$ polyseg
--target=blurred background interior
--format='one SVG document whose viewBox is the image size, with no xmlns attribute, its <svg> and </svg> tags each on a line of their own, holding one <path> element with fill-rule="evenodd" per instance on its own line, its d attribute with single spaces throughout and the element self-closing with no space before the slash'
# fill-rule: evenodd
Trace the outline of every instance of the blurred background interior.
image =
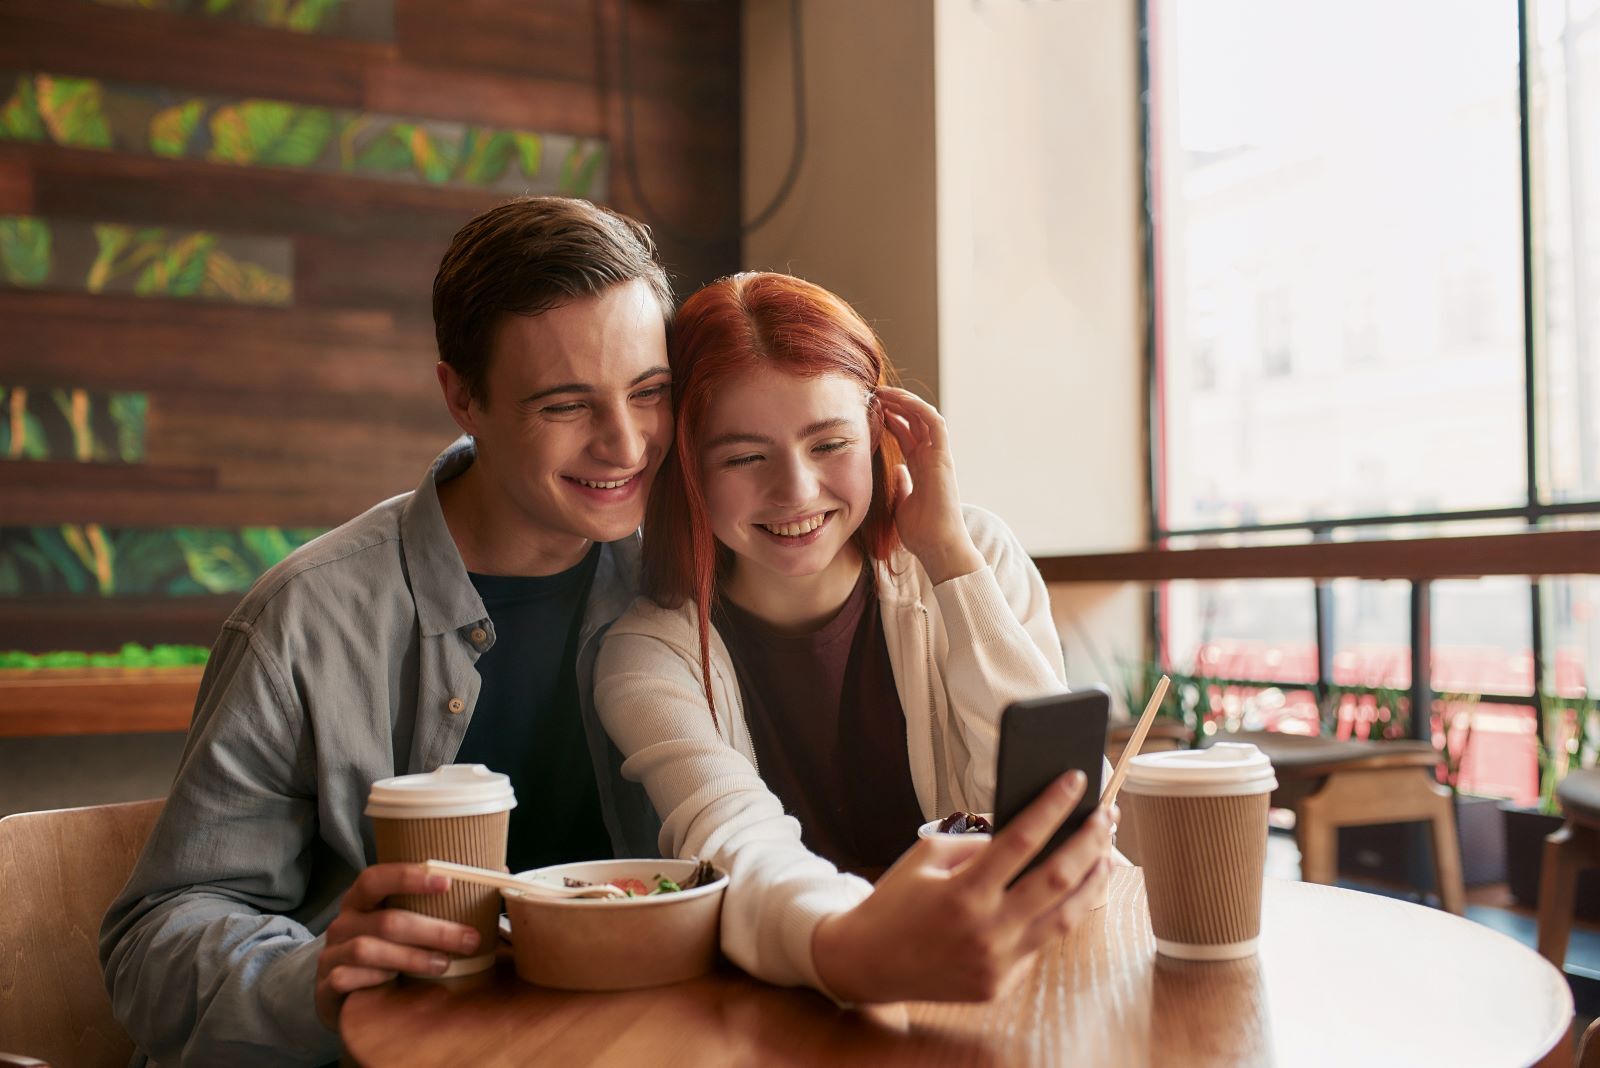
<svg viewBox="0 0 1600 1068">
<path fill-rule="evenodd" d="M 1163 744 L 1191 745 L 1243 730 L 1362 742 L 1311 767 L 1313 788 L 1408 739 L 1434 749 L 1425 774 L 1452 817 L 1469 914 L 1532 942 L 1545 835 L 1578 817 L 1560 802 L 1595 765 L 1600 723 L 1586 678 L 1600 662 L 1600 398 L 1600 0 L 742 0 L 2 0 L 0 21 L 0 813 L 162 796 L 176 765 L 208 644 L 240 593 L 297 545 L 414 483 L 453 432 L 434 383 L 430 281 L 448 237 L 472 214 L 523 191 L 581 194 L 652 225 L 680 294 L 741 267 L 789 270 L 838 291 L 870 318 L 909 384 L 941 406 L 951 425 L 964 497 L 1007 518 L 1048 575 L 1073 685 L 1102 684 L 1135 713 L 1161 670 L 1174 675 Z M 1337 869 L 1318 876 L 1450 904 L 1449 868 L 1411 812 L 1407 822 L 1337 830 Z M 1578 886 L 1568 976 L 1600 978 L 1600 885 L 1593 871 Z M 1281 872 L 1297 874 L 1302 858 L 1290 834 L 1275 839 Z M 1286 833 L 1308 814 L 1287 800 L 1276 821 Z"/>
</svg>

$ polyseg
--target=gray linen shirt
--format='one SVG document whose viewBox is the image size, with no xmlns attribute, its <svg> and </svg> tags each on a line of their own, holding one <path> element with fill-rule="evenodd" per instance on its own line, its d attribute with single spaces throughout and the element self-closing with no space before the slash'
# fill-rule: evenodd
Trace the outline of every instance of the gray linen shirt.
<svg viewBox="0 0 1600 1068">
<path fill-rule="evenodd" d="M 494 643 L 493 627 L 445 524 L 436 487 L 473 463 L 473 444 L 465 437 L 441 454 L 415 492 L 391 499 L 298 550 L 256 582 L 225 624 L 208 661 L 184 752 L 167 804 L 124 890 L 101 926 L 100 953 L 115 1014 L 142 1052 L 133 1063 L 285 1065 L 335 1061 L 341 1044 L 314 1013 L 314 982 L 324 933 L 357 873 L 376 858 L 370 822 L 362 814 L 370 783 L 386 776 L 427 771 L 453 760 L 469 724 L 481 683 L 474 661 Z M 621 779 L 621 759 L 593 712 L 592 677 L 599 639 L 636 593 L 639 550 L 637 536 L 603 546 L 581 625 L 577 667 L 583 720 L 606 824 L 618 855 L 655 856 L 659 823 L 641 786 Z M 488 636 L 475 647 L 470 634 L 478 627 Z"/>
</svg>

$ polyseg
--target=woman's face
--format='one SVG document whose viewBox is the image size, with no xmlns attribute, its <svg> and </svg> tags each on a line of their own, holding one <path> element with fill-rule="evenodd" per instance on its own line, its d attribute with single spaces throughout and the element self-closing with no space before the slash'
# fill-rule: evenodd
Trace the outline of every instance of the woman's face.
<svg viewBox="0 0 1600 1068">
<path fill-rule="evenodd" d="M 737 376 L 717 392 L 707 409 L 701 433 L 700 468 L 715 537 L 736 555 L 740 566 L 751 566 L 785 578 L 820 574 L 848 544 L 866 516 L 871 501 L 874 451 L 867 415 L 867 396 L 859 381 L 839 373 L 804 378 L 768 367 Z"/>
</svg>

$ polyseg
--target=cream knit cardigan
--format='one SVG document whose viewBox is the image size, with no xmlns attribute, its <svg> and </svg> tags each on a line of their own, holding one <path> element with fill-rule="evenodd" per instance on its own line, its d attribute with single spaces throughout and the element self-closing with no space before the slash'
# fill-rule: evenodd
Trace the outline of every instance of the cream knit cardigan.
<svg viewBox="0 0 1600 1068">
<path fill-rule="evenodd" d="M 623 776 L 644 785 L 663 822 L 659 843 L 664 855 L 708 858 L 732 875 L 722 911 L 722 949 L 735 964 L 771 983 L 822 988 L 811 957 L 812 933 L 822 918 L 851 908 L 871 892 L 870 883 L 839 871 L 801 845 L 800 826 L 761 779 L 729 651 L 713 629 L 710 661 L 717 725 L 707 708 L 699 660 L 698 626 L 692 603 L 667 610 L 642 597 L 611 627 L 597 661 L 594 701 L 602 721 L 624 756 Z M 957 810 L 992 811 L 1000 713 L 1012 701 L 1066 691 L 1063 657 L 1043 580 L 1016 537 L 995 515 L 968 505 L 963 517 L 988 567 L 934 586 L 917 559 L 903 549 L 875 571 L 889 659 L 905 716 L 907 748 L 914 789 L 926 820 Z"/>
</svg>

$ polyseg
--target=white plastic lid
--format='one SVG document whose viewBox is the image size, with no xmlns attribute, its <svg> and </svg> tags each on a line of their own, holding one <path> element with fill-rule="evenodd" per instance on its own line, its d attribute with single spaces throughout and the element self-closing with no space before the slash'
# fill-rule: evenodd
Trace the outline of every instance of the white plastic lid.
<svg viewBox="0 0 1600 1068">
<path fill-rule="evenodd" d="M 1269 792 L 1277 787 L 1277 783 L 1270 759 L 1253 744 L 1221 742 L 1201 750 L 1175 750 L 1138 755 L 1131 760 L 1124 787 L 1129 793 L 1163 796 L 1232 796 Z"/>
<path fill-rule="evenodd" d="M 482 764 L 454 764 L 442 766 L 431 772 L 382 779 L 372 784 L 365 815 L 379 818 L 436 818 L 470 816 L 508 810 L 516 806 L 514 792 L 506 775 L 492 771 Z"/>
</svg>

